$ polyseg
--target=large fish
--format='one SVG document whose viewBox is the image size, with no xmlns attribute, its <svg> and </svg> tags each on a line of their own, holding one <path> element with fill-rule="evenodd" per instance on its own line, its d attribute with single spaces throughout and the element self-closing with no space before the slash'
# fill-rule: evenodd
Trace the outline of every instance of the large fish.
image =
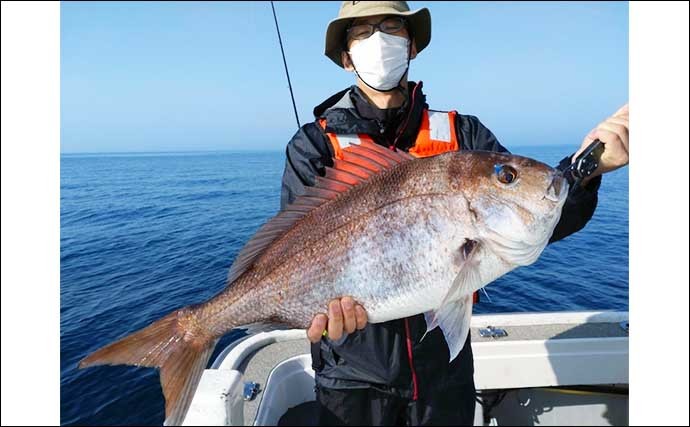
<svg viewBox="0 0 690 427">
<path fill-rule="evenodd" d="M 160 368 L 160 379 L 166 402 L 166 425 L 180 425 L 218 339 L 232 329 L 244 325 L 274 323 L 306 329 L 316 313 L 325 311 L 329 300 L 349 294 L 367 310 L 369 322 L 376 323 L 425 313 L 428 329 L 441 327 L 454 360 L 465 342 L 469 329 L 473 292 L 517 267 L 533 263 L 544 250 L 558 220 L 569 188 L 559 172 L 544 164 L 528 158 L 489 152 L 453 152 L 417 160 L 404 153 L 390 151 L 369 142 L 344 149 L 344 156 L 295 202 L 264 225 L 245 246 L 230 269 L 227 288 L 206 302 L 179 309 L 148 326 L 98 350 L 81 361 L 79 367 L 107 364 L 126 364 Z"/>
</svg>

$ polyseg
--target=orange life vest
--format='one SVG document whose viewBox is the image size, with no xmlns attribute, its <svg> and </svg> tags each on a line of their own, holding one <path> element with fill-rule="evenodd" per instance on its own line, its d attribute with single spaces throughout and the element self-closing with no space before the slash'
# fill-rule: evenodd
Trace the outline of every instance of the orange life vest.
<svg viewBox="0 0 690 427">
<path fill-rule="evenodd" d="M 425 109 L 422 114 L 422 119 L 414 146 L 410 148 L 408 152 L 413 156 L 418 158 L 427 157 L 450 151 L 456 151 L 460 149 L 460 145 L 455 130 L 455 117 L 457 113 L 455 111 L 445 112 Z M 330 132 L 326 132 L 335 154 L 335 158 L 342 159 L 342 149 L 352 144 L 358 144 L 362 141 L 374 142 L 368 134 L 337 134 Z M 319 122 L 323 129 L 326 130 L 326 119 L 320 119 Z"/>
<path fill-rule="evenodd" d="M 447 112 L 425 109 L 422 114 L 422 119 L 414 146 L 409 149 L 408 153 L 414 157 L 420 158 L 432 156 L 450 151 L 458 151 L 461 147 L 456 134 L 455 123 L 456 111 Z M 342 160 L 343 156 L 342 150 L 351 144 L 359 144 L 363 141 L 374 142 L 368 134 L 338 134 L 331 132 L 326 132 L 334 152 L 334 158 Z M 326 128 L 326 119 L 321 118 L 318 122 L 325 131 Z M 480 299 L 476 291 L 473 295 L 473 303 L 477 303 Z"/>
</svg>

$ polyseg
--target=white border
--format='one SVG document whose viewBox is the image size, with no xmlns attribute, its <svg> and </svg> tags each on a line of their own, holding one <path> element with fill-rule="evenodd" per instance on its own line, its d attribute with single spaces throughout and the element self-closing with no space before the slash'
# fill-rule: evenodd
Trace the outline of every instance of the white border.
<svg viewBox="0 0 690 427">
<path fill-rule="evenodd" d="M 630 348 L 630 425 L 688 425 L 688 164 L 688 2 L 630 2 L 630 171 Z"/>
<path fill-rule="evenodd" d="M 60 382 L 59 279 L 59 223 L 60 48 L 60 4 L 56 2 L 1 2 L 1 95 L 2 101 L 1 147 L 2 265 L 1 269 L 2 363 L 2 425 L 41 425 L 60 424 L 59 386 Z"/>
</svg>

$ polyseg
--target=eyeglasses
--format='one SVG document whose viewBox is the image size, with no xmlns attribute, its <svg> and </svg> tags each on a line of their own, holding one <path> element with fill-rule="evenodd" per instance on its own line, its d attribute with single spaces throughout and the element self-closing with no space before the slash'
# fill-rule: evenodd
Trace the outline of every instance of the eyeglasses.
<svg viewBox="0 0 690 427">
<path fill-rule="evenodd" d="M 407 22 L 404 18 L 398 17 L 389 17 L 376 24 L 359 24 L 350 26 L 347 30 L 348 38 L 356 40 L 362 40 L 371 36 L 376 29 L 388 34 L 393 34 L 398 32 L 407 27 Z"/>
</svg>

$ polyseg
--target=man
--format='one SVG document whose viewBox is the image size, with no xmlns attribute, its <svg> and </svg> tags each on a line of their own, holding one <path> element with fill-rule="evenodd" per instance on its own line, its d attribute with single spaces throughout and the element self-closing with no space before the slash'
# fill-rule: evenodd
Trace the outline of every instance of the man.
<svg viewBox="0 0 690 427">
<path fill-rule="evenodd" d="M 482 150 L 508 152 L 475 116 L 429 110 L 420 83 L 407 82 L 409 63 L 430 43 L 431 27 L 430 12 L 425 8 L 411 12 L 405 2 L 393 1 L 342 2 L 338 18 L 330 23 L 327 30 L 325 54 L 337 65 L 356 74 L 356 85 L 335 94 L 314 109 L 315 122 L 304 125 L 293 137 L 286 148 L 286 164 L 282 184 L 281 208 L 285 207 L 314 183 L 317 174 L 324 175 L 324 166 L 331 166 L 346 145 L 359 139 L 369 139 L 387 148 L 406 151 L 419 158 L 454 150 Z M 377 324 L 367 324 L 366 310 L 348 296 L 329 302 L 327 313 L 316 314 L 307 333 L 311 343 L 320 424 L 378 425 L 389 424 L 429 425 L 434 424 L 471 425 L 474 417 L 475 399 L 472 353 L 469 336 L 459 356 L 449 363 L 449 351 L 440 328 L 434 329 L 420 342 L 426 330 L 424 315 Z M 556 241 L 582 228 L 591 217 L 596 206 L 601 174 L 627 164 L 628 115 L 626 106 L 587 135 L 580 150 L 598 137 L 606 146 L 599 168 L 592 177 L 571 191 L 551 240 Z M 574 155 L 561 160 L 560 168 L 568 167 Z"/>
</svg>

